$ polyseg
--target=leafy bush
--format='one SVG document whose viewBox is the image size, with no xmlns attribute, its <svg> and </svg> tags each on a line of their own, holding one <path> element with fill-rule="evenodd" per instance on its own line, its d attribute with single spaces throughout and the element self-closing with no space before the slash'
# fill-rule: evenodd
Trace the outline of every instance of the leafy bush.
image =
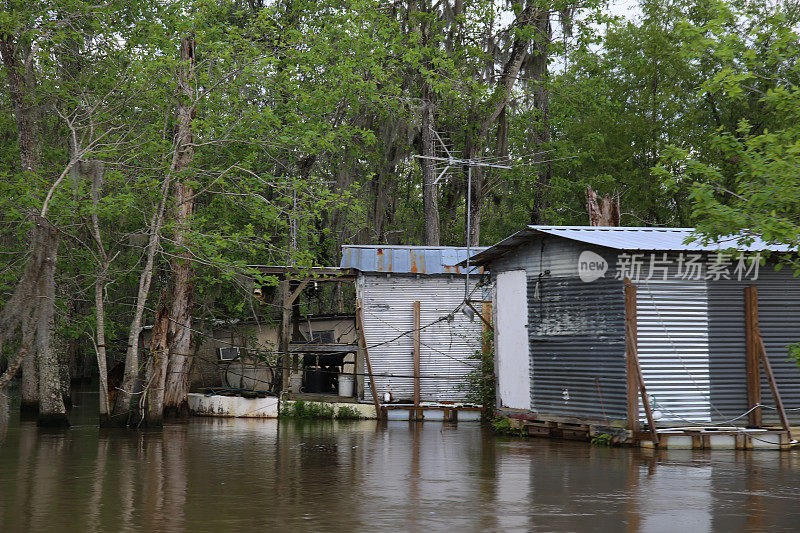
<svg viewBox="0 0 800 533">
<path fill-rule="evenodd" d="M 610 434 L 604 433 L 594 436 L 589 443 L 593 446 L 602 447 L 607 447 L 611 445 L 612 437 Z"/>
<path fill-rule="evenodd" d="M 513 427 L 509 418 L 505 417 L 497 418 L 492 420 L 491 425 L 493 432 L 501 435 L 520 436 L 525 436 L 523 429 Z"/>
<path fill-rule="evenodd" d="M 336 413 L 336 407 L 318 402 L 308 402 L 299 400 L 285 406 L 281 409 L 279 417 L 283 418 L 306 419 L 333 419 Z"/>
<path fill-rule="evenodd" d="M 342 405 L 344 406 L 340 406 L 336 414 L 335 418 L 341 420 L 355 420 L 360 418 L 360 412 L 356 409 L 346 405 Z"/>
</svg>

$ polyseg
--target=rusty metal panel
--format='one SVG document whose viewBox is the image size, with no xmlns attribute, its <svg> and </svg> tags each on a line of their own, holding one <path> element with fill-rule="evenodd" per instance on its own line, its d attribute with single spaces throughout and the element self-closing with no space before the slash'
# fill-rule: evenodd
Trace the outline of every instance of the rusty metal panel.
<svg viewBox="0 0 800 533">
<path fill-rule="evenodd" d="M 363 272 L 395 273 L 400 274 L 466 274 L 465 268 L 457 266 L 459 262 L 466 260 L 468 250 L 464 247 L 392 246 L 367 246 L 345 245 L 342 249 L 342 258 L 340 266 L 344 268 L 354 268 Z M 487 248 L 482 247 L 470 248 L 470 254 L 474 255 Z M 483 271 L 478 267 L 473 267 L 472 271 L 476 273 Z"/>
<path fill-rule="evenodd" d="M 468 376 L 478 365 L 478 361 L 469 358 L 481 348 L 482 323 L 478 317 L 471 321 L 457 309 L 463 300 L 465 276 L 441 276 L 361 275 L 358 282 L 358 293 L 363 305 L 364 330 L 378 393 L 391 392 L 395 399 L 410 400 L 413 396 L 413 301 L 421 301 L 421 341 L 420 364 L 422 401 L 462 401 L 466 399 Z M 472 288 L 477 287 L 477 279 L 470 279 Z M 368 378 L 365 387 L 367 391 L 370 383 Z"/>
</svg>

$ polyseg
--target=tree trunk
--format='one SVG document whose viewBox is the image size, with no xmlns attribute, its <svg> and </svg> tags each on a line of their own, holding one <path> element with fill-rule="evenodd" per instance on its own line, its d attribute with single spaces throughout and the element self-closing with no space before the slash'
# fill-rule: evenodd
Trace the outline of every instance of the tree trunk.
<svg viewBox="0 0 800 533">
<path fill-rule="evenodd" d="M 171 319 L 169 323 L 169 364 L 167 376 L 164 405 L 167 411 L 165 416 L 174 417 L 188 417 L 188 403 L 189 375 L 193 358 L 191 357 L 192 351 L 193 301 L 194 292 L 192 263 L 189 250 L 185 249 L 181 256 L 172 260 L 173 288 L 171 302 Z M 176 183 L 177 223 L 176 245 L 184 248 L 188 245 L 188 231 L 193 202 L 191 198 L 193 191 L 182 183 Z"/>
<path fill-rule="evenodd" d="M 95 343 L 95 347 L 99 376 L 99 402 L 100 426 L 106 425 L 110 412 L 110 408 L 108 390 L 108 377 L 107 358 L 105 341 L 104 296 L 108 263 L 104 262 L 95 283 L 96 336 Z"/>
<path fill-rule="evenodd" d="M 537 31 L 537 37 L 534 43 L 534 52 L 531 58 L 530 72 L 534 86 L 533 92 L 534 98 L 534 105 L 538 112 L 538 123 L 533 127 L 532 144 L 535 151 L 540 152 L 546 150 L 551 139 L 549 125 L 549 109 L 550 97 L 548 85 L 548 63 L 550 42 L 552 37 L 552 30 L 550 20 L 550 13 L 548 9 L 541 9 L 537 16 L 535 24 Z M 547 224 L 547 201 L 546 192 L 552 178 L 552 164 L 547 162 L 540 162 L 537 166 L 537 176 L 531 218 L 531 224 Z M 542 161 L 549 156 L 545 154 L 534 157 L 534 161 Z"/>
<path fill-rule="evenodd" d="M 33 99 L 35 94 L 31 85 L 35 85 L 35 81 L 32 62 L 26 62 L 18 45 L 14 43 L 12 34 L 0 34 L 0 51 L 8 84 L 9 93 L 17 129 L 17 137 L 22 171 L 32 173 L 37 169 L 40 149 L 38 132 L 39 128 L 38 110 Z M 35 350 L 31 351 L 21 358 L 22 376 L 20 387 L 21 402 L 19 408 L 24 417 L 37 415 L 39 410 L 38 376 Z M 38 229 L 34 228 L 32 247 L 37 243 Z M 40 265 L 36 265 L 38 277 Z M 32 264 L 37 260 L 31 258 Z M 33 284 L 36 280 L 27 281 Z M 28 289 L 33 290 L 32 284 Z"/>
<path fill-rule="evenodd" d="M 20 406 L 20 410 L 22 418 L 34 418 L 38 416 L 39 408 L 38 376 L 35 350 L 32 350 L 23 358 L 21 367 L 22 371 L 22 375 L 20 385 L 20 395 L 21 399 Z"/>
<path fill-rule="evenodd" d="M 107 361 L 105 339 L 105 319 L 104 296 L 110 261 L 104 247 L 97 213 L 104 177 L 104 165 L 99 161 L 79 162 L 78 167 L 79 171 L 90 178 L 91 184 L 92 209 L 91 220 L 92 232 L 100 260 L 99 271 L 95 280 L 95 301 L 96 329 L 95 348 L 99 377 L 99 402 L 100 426 L 106 426 L 111 412 L 109 401 Z"/>
<path fill-rule="evenodd" d="M 468 134 L 464 152 L 468 159 L 474 159 L 480 155 L 487 141 L 487 137 L 492 127 L 503 114 L 508 103 L 522 67 L 528 55 L 528 49 L 530 45 L 530 39 L 524 38 L 519 38 L 514 40 L 510 53 L 492 94 L 487 101 L 482 103 L 481 109 L 475 110 L 475 116 L 483 117 L 476 121 L 470 121 L 474 126 L 468 130 Z M 469 240 L 471 244 L 475 246 L 479 245 L 483 202 L 487 187 L 484 173 L 480 167 L 474 167 L 472 171 L 472 204 L 468 214 L 471 219 Z M 534 4 L 530 3 L 517 16 L 512 24 L 522 28 L 530 26 L 535 17 Z M 502 130 L 497 135 L 506 135 Z M 464 169 L 465 177 L 468 169 Z"/>
<path fill-rule="evenodd" d="M 166 301 L 163 301 L 165 293 L 162 297 L 162 303 L 156 316 L 151 338 L 145 373 L 145 382 L 143 402 L 144 406 L 143 413 L 143 424 L 148 427 L 160 427 L 163 422 L 165 387 L 168 369 L 169 347 L 168 334 L 170 327 L 170 311 Z"/>
<path fill-rule="evenodd" d="M 440 227 L 437 186 L 434 182 L 436 178 L 435 167 L 435 162 L 427 158 L 436 156 L 435 117 L 435 106 L 433 100 L 433 95 L 428 83 L 424 81 L 422 98 L 421 119 L 421 157 L 419 161 L 422 170 L 423 210 L 425 225 L 425 244 L 429 246 L 438 246 L 440 242 Z"/>
<path fill-rule="evenodd" d="M 39 126 L 39 110 L 35 100 L 35 88 L 36 84 L 33 60 L 28 61 L 26 55 L 31 53 L 30 50 L 23 50 L 18 43 L 13 43 L 13 36 L 6 34 L 0 34 L 0 54 L 4 65 L 17 128 L 17 136 L 20 153 L 22 172 L 36 172 L 40 155 Z"/>
<path fill-rule="evenodd" d="M 185 417 L 189 415 L 188 405 L 189 375 L 193 359 L 191 355 L 193 300 L 194 292 L 190 245 L 191 218 L 193 213 L 193 189 L 181 182 L 176 182 L 174 189 L 175 209 L 175 241 L 177 253 L 171 262 L 173 283 L 169 329 L 169 358 L 165 389 L 164 406 L 169 417 Z M 195 111 L 194 79 L 195 57 L 195 40 L 186 36 L 181 43 L 181 66 L 178 82 L 182 97 L 178 99 L 176 110 L 178 125 L 176 144 L 180 155 L 176 163 L 176 171 L 183 171 L 191 167 L 194 154 L 192 127 Z"/>
<path fill-rule="evenodd" d="M 40 242 L 45 246 L 43 268 L 39 281 L 37 338 L 36 342 L 39 397 L 39 416 L 37 422 L 38 426 L 65 427 L 69 425 L 63 400 L 58 355 L 53 345 L 54 329 L 55 278 L 58 244 L 58 232 L 42 217 L 38 226 L 46 235 Z"/>
<path fill-rule="evenodd" d="M 24 364 L 30 364 L 29 376 L 36 376 L 36 367 L 35 348 L 33 344 L 38 322 L 40 281 L 45 269 L 45 263 L 53 258 L 48 252 L 48 243 L 52 237 L 47 228 L 52 229 L 43 217 L 33 217 L 34 226 L 31 232 L 31 248 L 32 252 L 27 265 L 12 295 L 7 301 L 0 314 L 0 345 L 15 334 L 19 327 L 22 331 L 22 343 L 15 356 L 9 361 L 7 369 L 0 378 L 0 392 Z M 33 392 L 26 392 L 38 398 L 38 379 Z"/>
<path fill-rule="evenodd" d="M 589 226 L 620 226 L 620 204 L 619 193 L 613 198 L 607 193 L 598 201 L 597 195 L 590 185 L 587 185 L 587 189 L 586 193 L 587 199 L 587 211 L 589 218 Z"/>
<path fill-rule="evenodd" d="M 122 426 L 126 425 L 133 406 L 132 404 L 136 391 L 139 374 L 139 339 L 142 329 L 142 320 L 151 283 L 156 253 L 158 249 L 166 204 L 169 194 L 172 173 L 170 172 L 162 184 L 161 199 L 158 207 L 151 220 L 146 262 L 141 272 L 134 314 L 130 326 L 126 354 L 124 375 L 121 386 L 117 392 L 112 414 L 109 423 Z"/>
</svg>

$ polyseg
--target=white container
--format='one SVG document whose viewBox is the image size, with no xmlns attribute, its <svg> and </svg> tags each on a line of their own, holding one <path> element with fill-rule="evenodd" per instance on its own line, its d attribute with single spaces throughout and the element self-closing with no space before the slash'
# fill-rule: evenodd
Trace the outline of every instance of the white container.
<svg viewBox="0 0 800 533">
<path fill-rule="evenodd" d="M 341 397 L 353 397 L 354 376 L 350 374 L 338 374 L 338 395 Z"/>
</svg>

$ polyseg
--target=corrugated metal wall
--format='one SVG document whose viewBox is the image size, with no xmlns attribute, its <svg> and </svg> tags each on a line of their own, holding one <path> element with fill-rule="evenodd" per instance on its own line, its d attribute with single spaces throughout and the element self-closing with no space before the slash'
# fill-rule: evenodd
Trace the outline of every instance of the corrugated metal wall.
<svg viewBox="0 0 800 533">
<path fill-rule="evenodd" d="M 800 370 L 794 363 L 787 361 L 789 344 L 800 341 L 800 279 L 794 278 L 790 270 L 776 271 L 769 267 L 762 267 L 758 280 L 754 283 L 720 282 L 709 283 L 709 306 L 710 356 L 712 404 L 721 412 L 720 418 L 732 418 L 747 410 L 745 360 L 744 291 L 747 285 L 757 285 L 759 293 L 759 325 L 787 414 L 791 423 L 800 424 Z M 762 368 L 762 404 L 775 405 Z M 777 424 L 779 420 L 774 410 L 764 408 L 762 412 L 765 423 Z"/>
<path fill-rule="evenodd" d="M 392 276 L 363 274 L 359 277 L 358 290 L 363 303 L 364 329 L 368 346 L 386 342 L 369 350 L 370 357 L 378 393 L 391 392 L 395 399 L 411 400 L 413 396 L 413 335 L 409 334 L 395 339 L 399 334 L 413 330 L 413 301 L 420 301 L 422 327 L 452 313 L 463 301 L 465 280 L 463 276 Z M 480 362 L 469 357 L 481 348 L 482 322 L 477 316 L 472 322 L 459 311 L 450 318 L 424 328 L 421 333 L 420 368 L 422 401 L 464 401 L 466 397 L 467 376 Z M 477 285 L 477 280 L 473 277 L 470 281 L 473 290 Z M 365 391 L 369 386 L 369 378 L 365 383 Z M 479 293 L 472 298 L 480 299 Z"/>
<path fill-rule="evenodd" d="M 603 279 L 588 283 L 572 277 L 546 278 L 530 277 L 528 285 L 530 349 L 532 358 L 531 379 L 532 409 L 539 413 L 613 420 L 624 419 L 626 411 L 626 394 L 623 286 L 621 280 Z"/>
<path fill-rule="evenodd" d="M 688 422 L 707 423 L 711 421 L 709 364 L 708 309 L 708 295 L 705 281 L 652 281 L 637 282 L 637 315 L 639 359 L 648 394 L 655 407 L 662 415 L 659 425 L 667 423 L 682 425 Z M 640 419 L 645 420 L 644 411 L 640 404 Z"/>
<path fill-rule="evenodd" d="M 662 416 L 659 425 L 682 425 L 723 422 L 747 411 L 744 336 L 744 289 L 749 283 L 759 286 L 760 326 L 787 412 L 792 423 L 800 425 L 800 369 L 787 359 L 787 345 L 800 341 L 800 282 L 789 269 L 777 273 L 770 267 L 762 267 L 757 282 L 703 281 L 680 281 L 670 269 L 669 282 L 638 280 L 638 305 L 639 353 L 646 385 Z M 529 334 L 531 358 L 531 387 L 532 409 L 538 413 L 597 418 L 603 418 L 595 377 L 600 378 L 606 416 L 613 419 L 625 419 L 624 304 L 622 282 L 614 279 L 617 251 L 552 237 L 538 237 L 491 263 L 493 277 L 500 271 L 524 268 L 528 275 Z M 600 279 L 586 284 L 576 277 L 578 256 L 584 249 L 596 252 L 609 262 L 609 272 Z M 762 373 L 762 403 L 774 405 L 770 392 Z M 765 423 L 778 423 L 774 409 L 763 409 Z"/>
</svg>

